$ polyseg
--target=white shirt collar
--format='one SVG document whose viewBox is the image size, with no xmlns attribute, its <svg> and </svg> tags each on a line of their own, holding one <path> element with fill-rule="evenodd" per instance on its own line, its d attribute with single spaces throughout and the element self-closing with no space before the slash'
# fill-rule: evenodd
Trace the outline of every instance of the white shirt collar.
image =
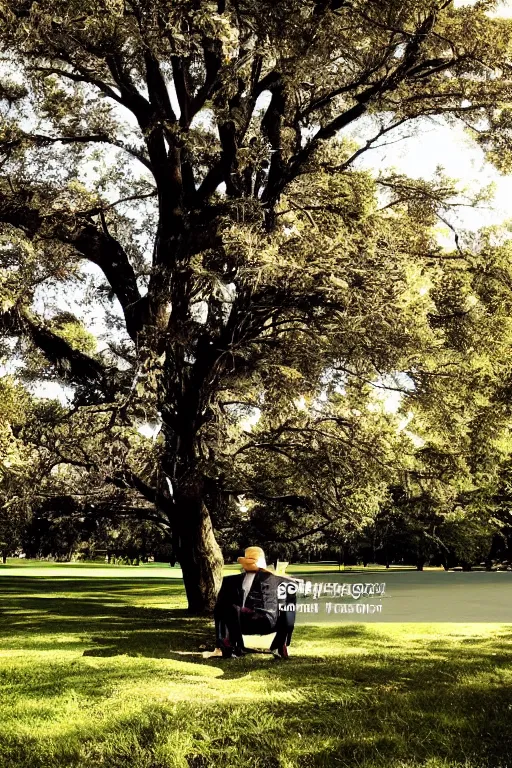
<svg viewBox="0 0 512 768">
<path fill-rule="evenodd" d="M 255 577 L 257 572 L 246 572 L 242 581 L 243 597 L 242 607 L 244 606 L 247 597 L 250 591 Z"/>
</svg>

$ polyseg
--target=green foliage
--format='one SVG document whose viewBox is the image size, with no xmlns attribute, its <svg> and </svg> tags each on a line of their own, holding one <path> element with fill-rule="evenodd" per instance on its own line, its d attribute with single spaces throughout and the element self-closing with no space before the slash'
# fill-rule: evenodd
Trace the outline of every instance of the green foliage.
<svg viewBox="0 0 512 768">
<path fill-rule="evenodd" d="M 58 335 L 66 341 L 74 348 L 87 354 L 95 353 L 97 341 L 93 334 L 83 327 L 80 321 L 70 313 L 62 312 L 52 318 L 50 326 Z"/>
<path fill-rule="evenodd" d="M 30 405 L 29 398 L 24 388 L 7 376 L 0 380 L 0 555 L 12 554 L 20 547 L 24 531 L 31 512 L 30 503 L 30 487 L 35 475 L 29 469 L 34 458 L 34 452 L 18 437 L 25 423 Z"/>
</svg>

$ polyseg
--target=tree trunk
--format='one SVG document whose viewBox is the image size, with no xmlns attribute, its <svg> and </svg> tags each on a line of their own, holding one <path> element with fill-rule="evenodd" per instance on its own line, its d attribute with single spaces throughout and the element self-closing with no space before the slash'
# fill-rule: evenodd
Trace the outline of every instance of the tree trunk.
<svg viewBox="0 0 512 768">
<path fill-rule="evenodd" d="M 6 564 L 7 556 L 6 552 L 3 552 L 2 555 L 2 562 L 4 565 Z"/>
<path fill-rule="evenodd" d="M 209 513 L 200 494 L 194 497 L 188 494 L 182 496 L 176 506 L 175 515 L 179 536 L 179 557 L 188 603 L 188 610 L 194 614 L 212 613 L 222 579 L 223 559 L 221 550 L 215 538 Z"/>
<path fill-rule="evenodd" d="M 200 470 L 190 462 L 188 471 L 181 473 L 181 482 L 175 478 L 172 487 L 172 498 L 168 498 L 166 504 L 166 515 L 170 520 L 173 556 L 179 563 L 182 571 L 189 612 L 198 615 L 210 614 L 213 610 L 222 580 L 223 558 L 221 550 L 216 540 L 209 511 L 206 505 L 205 480 Z"/>
<path fill-rule="evenodd" d="M 214 534 L 212 522 L 207 504 L 217 489 L 216 482 L 208 479 L 201 464 L 201 448 L 198 436 L 201 427 L 207 419 L 208 397 L 205 384 L 216 358 L 206 338 L 196 349 L 197 358 L 189 375 L 188 384 L 182 392 L 176 394 L 176 416 L 170 415 L 163 425 L 166 447 L 162 462 L 159 498 L 164 500 L 165 511 L 170 523 L 173 554 L 180 563 L 188 602 L 188 612 L 198 615 L 212 613 L 222 581 L 223 556 Z M 161 409 L 165 412 L 167 406 L 164 402 Z M 174 370 L 168 375 L 172 382 Z"/>
</svg>

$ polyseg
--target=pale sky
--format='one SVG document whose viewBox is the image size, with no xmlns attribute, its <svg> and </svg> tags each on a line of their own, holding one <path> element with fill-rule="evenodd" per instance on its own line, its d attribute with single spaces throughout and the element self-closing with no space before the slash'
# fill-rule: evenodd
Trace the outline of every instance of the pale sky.
<svg viewBox="0 0 512 768">
<path fill-rule="evenodd" d="M 357 166 L 374 170 L 394 169 L 411 177 L 429 179 L 434 177 L 437 167 L 441 166 L 448 177 L 459 180 L 461 192 L 464 188 L 472 193 L 493 183 L 496 188 L 494 200 L 477 209 L 465 208 L 457 208 L 452 217 L 452 222 L 460 227 L 473 230 L 483 226 L 500 223 L 512 217 L 511 201 L 512 197 L 512 175 L 504 176 L 486 161 L 483 150 L 469 137 L 462 126 L 449 126 L 437 117 L 404 128 L 404 133 L 414 134 L 398 142 L 370 150 L 362 155 Z M 396 137 L 391 134 L 389 141 L 393 141 Z"/>
</svg>

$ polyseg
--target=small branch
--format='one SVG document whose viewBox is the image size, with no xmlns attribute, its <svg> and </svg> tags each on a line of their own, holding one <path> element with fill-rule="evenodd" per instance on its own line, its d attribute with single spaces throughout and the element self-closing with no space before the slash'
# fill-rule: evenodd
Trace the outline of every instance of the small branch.
<svg viewBox="0 0 512 768">
<path fill-rule="evenodd" d="M 32 66 L 27 68 L 30 71 L 39 72 L 43 74 L 62 76 L 75 82 L 87 83 L 98 88 L 106 95 L 114 100 L 118 103 L 123 104 L 123 100 L 121 96 L 117 94 L 111 85 L 95 77 L 84 70 L 79 74 L 55 67 Z"/>
<path fill-rule="evenodd" d="M 103 213 L 116 206 L 123 203 L 128 202 L 156 197 L 158 193 L 155 189 L 154 191 L 148 193 L 142 194 L 136 194 L 129 196 L 121 198 L 113 202 L 104 205 L 89 209 L 83 212 L 83 215 L 96 215 Z"/>
</svg>

